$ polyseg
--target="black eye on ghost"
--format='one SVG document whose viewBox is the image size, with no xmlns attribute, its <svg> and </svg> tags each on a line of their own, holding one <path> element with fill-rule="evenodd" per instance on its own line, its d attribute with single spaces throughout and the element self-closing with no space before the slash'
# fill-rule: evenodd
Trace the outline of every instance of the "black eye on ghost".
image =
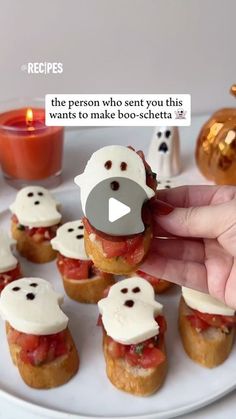
<svg viewBox="0 0 236 419">
<path fill-rule="evenodd" d="M 108 170 L 110 170 L 112 167 L 112 162 L 111 160 L 107 160 L 104 165 L 104 167 Z M 123 162 L 120 163 L 120 170 L 123 171 L 127 170 L 127 163 L 123 161 Z"/>
<path fill-rule="evenodd" d="M 29 192 L 27 195 L 27 197 L 34 197 L 34 193 L 33 192 Z M 43 196 L 43 192 L 38 192 L 37 195 L 39 196 Z"/>
</svg>

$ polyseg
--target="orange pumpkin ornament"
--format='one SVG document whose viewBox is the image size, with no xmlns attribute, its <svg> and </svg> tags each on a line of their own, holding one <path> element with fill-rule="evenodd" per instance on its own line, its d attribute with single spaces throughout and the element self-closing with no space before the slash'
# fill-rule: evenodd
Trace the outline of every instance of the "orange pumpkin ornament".
<svg viewBox="0 0 236 419">
<path fill-rule="evenodd" d="M 196 151 L 195 155 L 197 164 L 203 175 L 208 179 L 218 184 L 236 185 L 236 109 L 232 108 L 225 108 L 217 111 L 212 116 L 204 125 L 201 130 L 197 140 Z M 236 85 L 231 86 L 231 92 L 236 98 Z"/>
</svg>

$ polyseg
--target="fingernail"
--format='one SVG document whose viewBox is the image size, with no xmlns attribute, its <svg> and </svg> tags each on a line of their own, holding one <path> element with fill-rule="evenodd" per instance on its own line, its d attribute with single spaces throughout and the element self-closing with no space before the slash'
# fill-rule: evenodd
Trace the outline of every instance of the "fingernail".
<svg viewBox="0 0 236 419">
<path fill-rule="evenodd" d="M 154 211 L 155 215 L 160 216 L 167 215 L 171 213 L 175 208 L 171 205 L 159 200 L 156 200 L 152 205 L 152 210 Z"/>
</svg>

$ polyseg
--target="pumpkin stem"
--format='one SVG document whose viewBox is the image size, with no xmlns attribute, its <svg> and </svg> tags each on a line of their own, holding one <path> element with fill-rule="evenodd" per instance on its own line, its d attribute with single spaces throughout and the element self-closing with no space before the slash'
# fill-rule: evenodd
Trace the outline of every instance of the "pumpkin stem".
<svg viewBox="0 0 236 419">
<path fill-rule="evenodd" d="M 236 84 L 235 84 L 231 86 L 230 92 L 235 98 L 236 96 Z"/>
</svg>

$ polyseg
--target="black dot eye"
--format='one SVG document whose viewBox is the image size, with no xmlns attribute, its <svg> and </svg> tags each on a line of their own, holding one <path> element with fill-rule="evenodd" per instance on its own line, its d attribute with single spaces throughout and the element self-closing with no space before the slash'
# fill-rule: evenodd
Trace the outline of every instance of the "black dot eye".
<svg viewBox="0 0 236 419">
<path fill-rule="evenodd" d="M 85 226 L 82 225 L 78 226 L 79 231 L 80 230 L 83 230 L 85 228 L 83 227 Z"/>
<path fill-rule="evenodd" d="M 157 135 L 158 138 L 161 138 L 162 134 L 161 132 L 158 132 Z"/>
<path fill-rule="evenodd" d="M 35 294 L 31 293 L 27 293 L 26 296 L 27 300 L 34 300 L 35 298 Z"/>
<path fill-rule="evenodd" d="M 76 237 L 77 239 L 81 239 L 85 236 L 81 235 L 77 235 Z"/>
<path fill-rule="evenodd" d="M 125 294 L 126 292 L 127 294 L 128 290 L 127 288 L 123 288 L 122 287 L 121 292 Z"/>
<path fill-rule="evenodd" d="M 140 288 L 138 287 L 136 287 L 132 289 L 133 294 L 134 293 L 136 293 L 140 292 Z"/>
<path fill-rule="evenodd" d="M 170 185 L 165 185 L 165 189 L 170 189 L 171 188 Z"/>
<path fill-rule="evenodd" d="M 108 170 L 110 170 L 112 166 L 112 162 L 113 161 L 109 160 L 105 162 L 104 167 Z"/>
<path fill-rule="evenodd" d="M 16 286 L 11 289 L 14 291 L 19 291 L 20 289 L 20 287 Z"/>
<path fill-rule="evenodd" d="M 34 193 L 30 192 L 26 195 L 29 197 L 33 197 L 34 195 Z"/>
<path fill-rule="evenodd" d="M 170 137 L 171 133 L 170 129 L 169 131 L 168 129 L 165 133 L 165 137 L 168 138 Z"/>
<path fill-rule="evenodd" d="M 74 230 L 73 228 L 70 228 L 66 231 L 71 232 L 75 231 Z"/>
<path fill-rule="evenodd" d="M 40 201 L 36 201 L 35 200 L 34 205 L 39 205 L 40 203 Z"/>
<path fill-rule="evenodd" d="M 126 300 L 124 304 L 125 306 L 129 307 L 133 307 L 134 303 L 134 301 L 132 300 Z"/>
<path fill-rule="evenodd" d="M 30 286 L 33 287 L 37 287 L 39 285 L 36 283 L 31 283 Z"/>
<path fill-rule="evenodd" d="M 38 196 L 43 196 L 43 192 L 38 192 Z"/>
<path fill-rule="evenodd" d="M 118 182 L 116 181 L 114 181 L 110 183 L 110 186 L 112 190 L 117 191 L 118 190 L 120 186 Z"/>
<path fill-rule="evenodd" d="M 120 167 L 121 171 L 125 171 L 127 168 L 127 163 L 125 162 L 121 162 Z"/>
</svg>

